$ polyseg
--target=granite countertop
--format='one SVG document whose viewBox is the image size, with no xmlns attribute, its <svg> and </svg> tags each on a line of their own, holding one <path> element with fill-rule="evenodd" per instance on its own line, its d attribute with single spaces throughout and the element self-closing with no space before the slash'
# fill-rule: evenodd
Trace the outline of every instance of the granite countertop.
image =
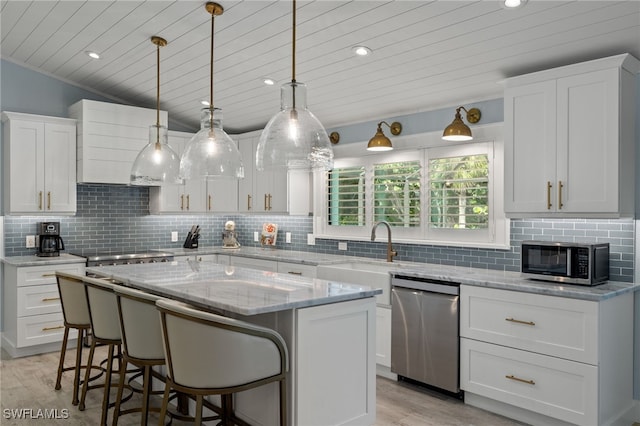
<svg viewBox="0 0 640 426">
<path fill-rule="evenodd" d="M 343 263 L 352 259 L 361 259 L 374 260 L 369 258 L 361 258 L 345 255 L 336 255 L 319 253 L 277 249 L 265 247 L 245 247 L 229 249 L 221 247 L 200 247 L 196 249 L 174 248 L 165 248 L 158 250 L 164 252 L 171 253 L 175 256 L 183 256 L 217 254 L 229 255 L 268 260 L 305 264 L 317 266 L 322 264 Z"/>
<path fill-rule="evenodd" d="M 244 315 L 253 315 L 372 297 L 382 292 L 382 290 L 358 285 L 275 273 L 204 262 L 176 262 L 89 267 L 86 272 L 110 278 L 123 284 L 159 295 L 192 304 L 202 308 Z"/>
<path fill-rule="evenodd" d="M 569 298 L 596 301 L 603 300 L 630 292 L 640 291 L 640 284 L 610 281 L 594 286 L 575 285 L 533 280 L 524 278 L 517 272 L 512 272 L 429 264 L 420 267 L 410 266 L 393 270 L 391 274 L 398 274 L 416 278 L 424 278 L 458 282 L 462 284 L 476 286 L 508 290 Z"/>
<path fill-rule="evenodd" d="M 19 267 L 65 264 L 74 263 L 86 263 L 86 259 L 82 257 L 64 253 L 61 253 L 60 256 L 50 257 L 39 257 L 35 255 L 21 256 L 9 256 L 1 258 L 0 260 L 4 263 Z"/>
</svg>

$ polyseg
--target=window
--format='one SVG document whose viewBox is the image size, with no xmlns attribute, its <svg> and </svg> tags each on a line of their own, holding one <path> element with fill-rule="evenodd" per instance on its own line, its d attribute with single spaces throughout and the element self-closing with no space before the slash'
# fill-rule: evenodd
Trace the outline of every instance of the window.
<svg viewBox="0 0 640 426">
<path fill-rule="evenodd" d="M 313 232 L 320 238 L 369 240 L 372 226 L 379 221 L 387 221 L 393 229 L 393 240 L 398 242 L 443 245 L 458 245 L 482 247 L 507 247 L 509 243 L 509 227 L 503 211 L 501 142 L 474 142 L 455 145 L 439 143 L 439 146 L 364 155 L 354 149 L 355 156 L 347 158 L 335 158 L 335 169 L 322 175 L 316 175 L 317 187 L 323 191 L 316 195 L 316 218 Z M 494 148 L 499 154 L 494 157 Z"/>
</svg>

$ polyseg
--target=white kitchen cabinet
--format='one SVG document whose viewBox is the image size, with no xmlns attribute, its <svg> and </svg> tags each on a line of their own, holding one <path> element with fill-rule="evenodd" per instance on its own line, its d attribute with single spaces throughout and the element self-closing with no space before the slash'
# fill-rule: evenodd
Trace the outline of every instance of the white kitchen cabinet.
<svg viewBox="0 0 640 426">
<path fill-rule="evenodd" d="M 256 170 L 255 158 L 256 150 L 261 132 L 253 132 L 235 136 L 243 160 L 245 171 L 245 178 L 239 181 L 238 211 L 254 213 L 284 213 L 288 211 L 287 197 L 288 191 L 287 172 L 270 170 L 260 171 Z"/>
<path fill-rule="evenodd" d="M 156 110 L 111 103 L 88 100 L 81 100 L 69 107 L 69 116 L 77 120 L 77 182 L 85 183 L 129 184 L 131 168 L 138 154 L 149 141 L 149 127 L 157 122 Z M 167 126 L 168 116 L 167 111 L 160 111 L 160 123 Z"/>
<path fill-rule="evenodd" d="M 391 326 L 392 322 L 391 309 L 390 307 L 377 306 L 376 311 L 376 363 L 385 367 L 391 368 Z"/>
<path fill-rule="evenodd" d="M 13 357 L 27 356 L 61 349 L 58 342 L 62 341 L 64 330 L 64 322 L 55 275 L 55 271 L 84 275 L 84 263 L 78 263 L 35 266 L 16 266 L 5 262 L 4 272 L 3 322 L 4 328 L 2 335 L 2 347 Z M 78 331 L 70 330 L 70 339 L 75 339 Z"/>
<path fill-rule="evenodd" d="M 532 424 L 552 424 L 557 420 L 580 425 L 609 424 L 632 406 L 633 394 L 632 372 L 633 364 L 633 292 L 601 301 L 589 301 L 462 285 L 461 290 L 460 311 L 461 358 L 460 371 L 460 384 L 465 393 L 465 402 Z"/>
<path fill-rule="evenodd" d="M 75 167 L 76 145 L 76 120 L 8 112 L 4 112 L 2 118 L 4 125 L 4 195 L 5 211 L 9 214 L 32 214 L 45 213 L 74 214 L 76 210 L 76 171 Z"/>
<path fill-rule="evenodd" d="M 633 214 L 634 208 L 634 158 L 635 74 L 640 68 L 638 61 L 630 55 L 619 55 L 614 57 L 582 63 L 512 78 L 505 80 L 505 212 L 512 217 L 534 215 L 540 217 L 553 216 L 616 217 Z"/>
<path fill-rule="evenodd" d="M 277 272 L 278 262 L 269 260 L 259 259 L 237 256 L 230 256 L 229 264 L 234 266 L 259 270 L 264 271 Z"/>
<path fill-rule="evenodd" d="M 278 261 L 277 264 L 277 272 L 282 273 L 299 276 L 314 278 L 316 277 L 316 266 L 312 265 Z"/>
<path fill-rule="evenodd" d="M 168 185 L 150 188 L 149 210 L 151 214 L 172 213 L 194 213 L 217 212 L 237 212 L 238 186 L 238 180 L 211 180 L 191 179 L 186 181 L 181 185 Z M 193 134 L 184 132 L 168 131 L 168 143 L 178 155 L 182 154 Z"/>
</svg>

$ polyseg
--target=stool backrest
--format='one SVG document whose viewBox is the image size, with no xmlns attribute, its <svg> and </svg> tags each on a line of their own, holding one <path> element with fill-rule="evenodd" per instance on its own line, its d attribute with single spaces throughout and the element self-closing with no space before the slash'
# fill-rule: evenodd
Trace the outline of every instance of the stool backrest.
<svg viewBox="0 0 640 426">
<path fill-rule="evenodd" d="M 90 323 L 90 319 L 83 281 L 83 276 L 60 272 L 56 272 L 57 285 L 60 298 L 65 325 L 70 326 L 89 327 Z"/>
<path fill-rule="evenodd" d="M 156 304 L 160 312 L 162 328 L 164 337 L 165 353 L 170 376 L 175 383 L 188 387 L 205 388 L 233 388 L 237 391 L 248 385 L 263 381 L 268 382 L 284 377 L 288 369 L 288 352 L 283 338 L 273 330 L 237 320 L 198 310 L 173 301 L 159 300 Z"/>
<path fill-rule="evenodd" d="M 89 312 L 93 336 L 99 339 L 119 341 L 121 339 L 120 324 L 116 298 L 114 290 L 115 285 L 107 281 L 88 277 L 83 277 L 83 282 L 85 286 L 86 297 L 89 308 Z"/>
<path fill-rule="evenodd" d="M 118 286 L 115 292 L 118 305 L 123 345 L 128 356 L 144 360 L 164 360 L 164 353 L 160 321 L 155 303 L 160 297 L 144 292 L 122 286 Z"/>
</svg>

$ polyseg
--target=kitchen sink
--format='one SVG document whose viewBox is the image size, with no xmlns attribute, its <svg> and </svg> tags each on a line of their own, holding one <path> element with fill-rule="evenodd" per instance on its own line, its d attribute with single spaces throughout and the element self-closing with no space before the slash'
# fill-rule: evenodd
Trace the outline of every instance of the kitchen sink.
<svg viewBox="0 0 640 426">
<path fill-rule="evenodd" d="M 383 290 L 382 294 L 376 296 L 378 304 L 385 305 L 390 305 L 390 297 L 391 277 L 389 273 L 395 271 L 407 268 L 410 264 L 398 262 L 372 261 L 353 261 L 349 262 L 325 265 L 318 265 L 317 270 L 317 276 L 318 278 L 362 285 L 366 285 L 375 288 L 379 288 Z"/>
</svg>

